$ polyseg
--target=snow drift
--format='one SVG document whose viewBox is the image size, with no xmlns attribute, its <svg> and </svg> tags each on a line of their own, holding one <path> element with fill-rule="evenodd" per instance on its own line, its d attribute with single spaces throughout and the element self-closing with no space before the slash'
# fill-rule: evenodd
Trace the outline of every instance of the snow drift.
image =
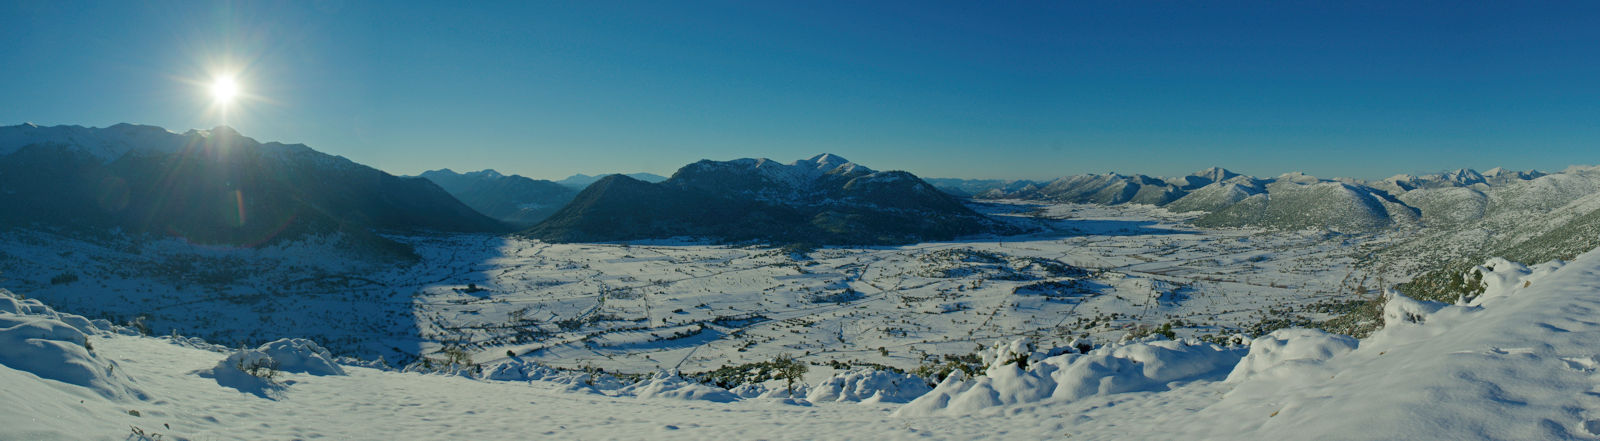
<svg viewBox="0 0 1600 441">
<path fill-rule="evenodd" d="M 0 288 L 0 366 L 28 373 L 40 378 L 83 388 L 108 398 L 142 397 L 143 393 L 125 376 L 117 372 L 115 363 L 100 357 L 93 352 L 89 336 L 102 333 L 111 326 L 106 322 L 103 329 L 82 316 L 60 313 L 33 299 L 18 299 L 10 292 Z"/>
<path fill-rule="evenodd" d="M 195 371 L 195 375 L 216 380 L 219 385 L 269 399 L 286 386 L 277 380 L 277 375 L 284 372 L 326 376 L 330 375 L 341 376 L 346 375 L 344 369 L 337 364 L 330 352 L 308 339 L 279 339 L 256 348 L 240 350 L 230 354 L 211 368 Z"/>
<path fill-rule="evenodd" d="M 1391 292 L 1383 314 L 1386 326 L 1364 341 L 1307 329 L 1282 329 L 1256 339 L 1245 349 L 1162 341 L 1139 342 L 1040 359 L 1023 341 L 992 348 L 987 370 L 971 379 L 957 372 L 926 395 L 897 410 L 895 416 L 964 415 L 999 406 L 1011 406 L 1003 413 L 1021 425 L 1065 414 L 1080 438 L 1309 439 L 1593 439 L 1600 435 L 1600 346 L 1600 322 L 1593 319 L 1600 309 L 1600 252 L 1590 251 L 1569 264 L 1559 261 L 1530 266 L 1493 258 L 1475 269 L 1483 274 L 1484 294 L 1456 305 L 1419 301 Z M 1086 397 L 1153 391 L 1079 405 Z"/>
<path fill-rule="evenodd" d="M 838 373 L 811 387 L 805 398 L 811 402 L 892 402 L 901 403 L 908 402 L 929 392 L 931 388 L 924 378 L 909 374 L 866 368 L 858 368 Z"/>
<path fill-rule="evenodd" d="M 720 402 L 724 403 L 737 401 L 741 398 L 722 388 L 690 382 L 675 373 L 664 372 L 657 373 L 648 379 L 621 389 L 621 393 L 642 398 L 658 398 Z"/>
<path fill-rule="evenodd" d="M 1164 390 L 1177 382 L 1219 378 L 1236 364 L 1244 354 L 1243 348 L 1225 348 L 1213 344 L 1165 340 L 1140 341 L 1103 347 L 1086 354 L 1069 353 L 1046 358 L 1024 339 L 994 346 L 985 357 L 988 367 L 983 374 L 969 380 L 959 370 L 949 376 L 933 390 L 896 411 L 897 416 L 917 416 L 972 413 L 986 408 L 1047 400 L 1070 401 L 1092 396 L 1130 392 Z"/>
<path fill-rule="evenodd" d="M 1419 301 L 1392 292 L 1384 312 L 1385 327 L 1358 344 L 1349 338 L 1302 330 L 1283 330 L 1253 342 L 1249 354 L 1228 378 L 1233 386 L 1223 397 L 1185 418 L 1196 422 L 1189 434 L 1202 438 L 1297 439 L 1311 437 L 1350 439 L 1592 439 L 1600 434 L 1600 359 L 1600 323 L 1592 319 L 1600 310 L 1600 253 L 1590 251 L 1569 264 L 1558 261 L 1530 266 L 1493 258 L 1478 267 L 1486 288 L 1482 295 L 1458 305 Z M 1229 427 L 1202 421 L 1233 421 Z"/>
</svg>

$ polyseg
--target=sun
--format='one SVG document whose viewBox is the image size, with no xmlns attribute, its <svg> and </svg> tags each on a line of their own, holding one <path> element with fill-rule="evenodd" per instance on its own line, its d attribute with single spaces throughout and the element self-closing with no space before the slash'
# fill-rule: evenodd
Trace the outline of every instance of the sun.
<svg viewBox="0 0 1600 441">
<path fill-rule="evenodd" d="M 220 105 L 227 105 L 231 103 L 236 99 L 240 92 L 239 86 L 235 79 L 231 76 L 221 76 L 214 79 L 210 86 L 210 92 L 215 102 Z"/>
</svg>

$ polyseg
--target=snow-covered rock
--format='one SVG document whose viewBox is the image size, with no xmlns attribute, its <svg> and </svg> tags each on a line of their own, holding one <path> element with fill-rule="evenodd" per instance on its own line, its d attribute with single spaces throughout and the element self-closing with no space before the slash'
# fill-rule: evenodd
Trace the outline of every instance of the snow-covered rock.
<svg viewBox="0 0 1600 441">
<path fill-rule="evenodd" d="M 622 389 L 623 394 L 631 395 L 641 398 L 658 398 L 720 402 L 724 403 L 738 401 L 740 397 L 724 389 L 688 381 L 676 374 L 662 371 L 648 379 Z"/>
<path fill-rule="evenodd" d="M 335 361 L 331 353 L 311 340 L 298 338 L 282 339 L 264 344 L 255 350 L 264 354 L 272 359 L 277 365 L 277 369 L 286 372 L 305 373 L 313 375 L 346 375 L 345 371 Z"/>
<path fill-rule="evenodd" d="M 512 359 L 501 362 L 485 365 L 483 371 L 482 378 L 487 380 L 500 381 L 537 381 L 557 377 L 561 372 L 547 366 L 518 359 Z"/>
<path fill-rule="evenodd" d="M 897 416 L 912 416 L 972 413 L 986 408 L 1047 400 L 1074 401 L 1093 396 L 1139 391 L 1155 391 L 1168 389 L 1175 382 L 1218 379 L 1243 356 L 1244 349 L 1166 340 L 1141 341 L 1099 348 L 1087 354 L 1068 353 L 1041 359 L 1040 354 L 1032 350 L 1025 339 L 995 346 L 985 358 L 990 364 L 983 374 L 969 380 L 957 371 L 930 392 L 896 411 Z M 1024 359 L 1026 366 L 1018 365 Z"/>
<path fill-rule="evenodd" d="M 614 376 L 600 372 L 591 372 L 557 369 L 541 364 L 517 358 L 482 365 L 481 373 L 477 374 L 477 378 L 494 381 L 541 382 L 561 385 L 568 391 L 604 394 L 608 392 L 615 393 L 630 385 Z"/>
<path fill-rule="evenodd" d="M 802 401 L 809 405 L 810 401 L 803 398 L 808 396 L 812 390 L 810 385 L 802 383 L 795 383 L 791 392 L 789 384 L 783 380 L 770 380 L 763 382 L 742 384 L 727 390 L 742 399 L 792 400 L 791 404 L 798 404 Z"/>
<path fill-rule="evenodd" d="M 867 368 L 858 368 L 835 374 L 812 387 L 805 396 L 807 400 L 814 403 L 834 401 L 843 402 L 894 402 L 901 403 L 908 402 L 927 393 L 932 389 L 924 378 L 913 375 Z"/>
<path fill-rule="evenodd" d="M 276 378 L 278 372 L 272 358 L 263 352 L 255 350 L 241 350 L 228 355 L 211 368 L 194 371 L 194 375 L 215 380 L 220 386 L 236 389 L 241 392 L 256 395 L 263 398 L 273 398 L 284 387 Z"/>
<path fill-rule="evenodd" d="M 1320 364 L 1335 356 L 1350 352 L 1358 347 L 1358 341 L 1348 336 L 1327 333 L 1320 330 L 1297 328 L 1277 330 L 1251 341 L 1249 352 L 1235 367 L 1227 377 L 1227 382 L 1238 382 L 1279 369 L 1292 369 L 1297 366 Z"/>
<path fill-rule="evenodd" d="M 1385 304 L 1383 314 L 1385 327 L 1396 327 L 1410 325 L 1419 325 L 1425 323 L 1429 316 L 1448 306 L 1443 303 L 1412 299 L 1403 295 L 1391 292 L 1388 300 Z"/>
<path fill-rule="evenodd" d="M 211 368 L 192 372 L 199 376 L 216 380 L 219 385 L 236 389 L 270 399 L 283 386 L 276 378 L 279 373 L 302 373 L 321 376 L 343 376 L 347 373 L 334 361 L 334 357 L 325 349 L 310 340 L 296 338 L 278 340 L 264 344 L 257 348 L 234 351 Z"/>
</svg>

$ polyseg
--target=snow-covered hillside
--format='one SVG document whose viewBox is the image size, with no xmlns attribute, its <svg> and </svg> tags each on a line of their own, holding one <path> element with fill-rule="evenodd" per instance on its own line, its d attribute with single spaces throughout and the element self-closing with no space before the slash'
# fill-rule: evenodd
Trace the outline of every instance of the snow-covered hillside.
<svg viewBox="0 0 1600 441">
<path fill-rule="evenodd" d="M 893 400 L 904 388 L 887 376 L 817 369 L 796 393 L 738 393 L 662 373 L 633 380 L 546 368 L 518 359 L 450 375 L 409 373 L 337 364 L 312 341 L 282 340 L 241 352 L 180 337 L 149 338 L 103 321 L 91 321 L 0 291 L 0 439 L 432 439 L 447 438 L 678 439 L 733 438 L 799 439 L 1046 438 L 1105 439 L 1592 439 L 1600 433 L 1600 344 L 1600 325 L 1591 320 L 1600 303 L 1600 252 L 1590 252 L 1569 263 L 1556 262 L 1529 267 L 1497 259 L 1483 264 L 1486 293 L 1467 305 L 1431 304 L 1389 294 L 1385 328 L 1362 342 L 1313 330 L 1283 329 L 1239 347 L 1152 338 L 1104 345 L 1082 354 L 1073 349 L 1046 351 L 1023 340 L 1002 340 L 985 351 L 985 368 L 974 377 L 954 374 L 906 405 Z"/>
<path fill-rule="evenodd" d="M 1600 191 L 1593 167 L 1574 166 L 1558 173 L 1507 170 L 1498 167 L 1482 174 L 1469 168 L 1417 176 L 1401 175 L 1375 181 L 1347 178 L 1321 178 L 1294 171 L 1270 178 L 1247 177 L 1221 168 L 1211 168 L 1180 177 L 1162 178 L 1140 175 L 1103 174 L 1067 176 L 1045 183 L 991 180 L 930 179 L 953 194 L 982 199 L 1019 199 L 1060 203 L 1137 204 L 1160 206 L 1175 212 L 1204 212 L 1194 221 L 1205 226 L 1245 226 L 1287 229 L 1318 228 L 1351 233 L 1379 231 L 1395 228 L 1414 229 L 1420 226 L 1455 228 L 1511 211 L 1552 209 Z"/>
</svg>

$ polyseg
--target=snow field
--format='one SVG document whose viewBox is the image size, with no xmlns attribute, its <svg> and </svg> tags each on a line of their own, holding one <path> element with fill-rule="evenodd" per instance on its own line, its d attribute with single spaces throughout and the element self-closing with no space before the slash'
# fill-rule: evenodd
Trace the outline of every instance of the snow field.
<svg viewBox="0 0 1600 441">
<path fill-rule="evenodd" d="M 4 304 L 18 312 L 0 312 L 8 325 L 3 336 L 63 343 L 35 346 L 41 354 L 118 366 L 116 384 L 137 385 L 141 394 L 102 394 L 96 382 L 53 379 L 41 368 L 6 359 L 0 370 L 4 396 L 26 398 L 0 400 L 0 438 L 55 439 L 126 438 L 131 428 L 173 439 L 300 438 L 403 439 L 539 437 L 601 439 L 737 437 L 779 439 L 940 438 L 1225 439 L 1594 439 L 1600 426 L 1600 323 L 1592 320 L 1600 305 L 1600 252 L 1590 252 L 1573 261 L 1527 266 L 1495 259 L 1482 266 L 1491 285 L 1482 296 L 1462 305 L 1428 304 L 1390 293 L 1389 325 L 1361 342 L 1310 330 L 1284 329 L 1237 347 L 1154 339 L 1110 343 L 1084 354 L 1041 350 L 1025 338 L 1004 341 L 985 349 L 986 370 L 972 379 L 955 373 L 929 392 L 901 406 L 886 398 L 909 395 L 893 375 L 863 370 L 837 372 L 804 388 L 806 398 L 747 397 L 662 372 L 634 382 L 553 370 L 523 360 L 491 364 L 480 374 L 428 375 L 343 366 L 344 376 L 284 371 L 276 393 L 261 397 L 195 374 L 233 356 L 228 351 L 183 339 L 142 337 L 98 329 L 83 335 L 48 307 L 6 294 Z M 310 342 L 284 340 L 241 353 L 263 353 L 314 371 L 326 355 Z M 63 340 L 80 335 L 96 348 L 91 356 Z"/>
</svg>

